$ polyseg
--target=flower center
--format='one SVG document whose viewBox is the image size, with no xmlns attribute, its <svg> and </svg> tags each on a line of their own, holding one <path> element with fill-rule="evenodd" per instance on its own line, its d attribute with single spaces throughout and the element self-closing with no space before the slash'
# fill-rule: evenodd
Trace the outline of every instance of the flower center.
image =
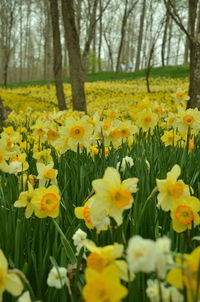
<svg viewBox="0 0 200 302">
<path fill-rule="evenodd" d="M 57 208 L 59 200 L 58 201 L 58 196 L 56 194 L 52 193 L 47 193 L 42 197 L 41 202 L 41 209 L 44 211 L 52 211 Z"/>
<path fill-rule="evenodd" d="M 99 279 L 96 279 L 87 285 L 87 290 L 85 290 L 85 300 L 89 302 L 93 301 L 98 302 L 107 302 L 111 301 L 111 293 L 107 286 L 106 282 L 101 278 L 97 278 Z"/>
<path fill-rule="evenodd" d="M 56 140 L 59 136 L 59 135 L 56 131 L 50 130 L 49 129 L 47 134 L 48 140 L 52 141 Z"/>
<path fill-rule="evenodd" d="M 175 217 L 178 222 L 185 225 L 191 224 L 194 219 L 195 216 L 193 212 L 192 208 L 186 205 L 181 205 L 177 207 L 175 211 Z"/>
<path fill-rule="evenodd" d="M 125 138 L 129 136 L 130 136 L 130 130 L 127 128 L 122 128 L 121 131 L 121 135 L 124 139 Z"/>
<path fill-rule="evenodd" d="M 114 205 L 118 208 L 122 208 L 130 204 L 131 200 L 132 200 L 132 196 L 130 192 L 128 190 L 121 188 L 119 189 L 115 190 L 117 191 L 112 192 L 112 198 Z"/>
<path fill-rule="evenodd" d="M 6 150 L 11 150 L 12 149 L 14 145 L 12 140 L 9 138 L 7 138 L 6 141 Z"/>
<path fill-rule="evenodd" d="M 183 194 L 183 184 L 178 182 L 177 183 L 169 185 L 168 189 L 168 193 L 175 198 L 178 198 L 182 196 Z"/>
<path fill-rule="evenodd" d="M 110 122 L 109 121 L 105 121 L 103 124 L 102 128 L 104 129 L 102 130 L 108 130 L 110 126 Z"/>
<path fill-rule="evenodd" d="M 90 254 L 87 259 L 87 266 L 91 268 L 100 273 L 102 272 L 105 267 L 107 263 L 107 261 L 106 257 L 103 256 L 95 252 L 94 252 Z"/>
<path fill-rule="evenodd" d="M 90 224 L 92 224 L 90 217 L 90 209 L 87 204 L 86 206 L 84 206 L 83 212 L 83 216 L 86 222 Z"/>
<path fill-rule="evenodd" d="M 191 115 L 188 114 L 184 116 L 183 119 L 183 123 L 189 126 L 193 124 L 194 122 L 194 117 Z"/>
<path fill-rule="evenodd" d="M 0 163 L 2 163 L 4 159 L 3 155 L 1 153 L 0 155 Z"/>
<path fill-rule="evenodd" d="M 44 172 L 44 177 L 47 179 L 51 179 L 55 177 L 55 169 L 50 169 L 45 171 Z"/>
<path fill-rule="evenodd" d="M 143 120 L 145 124 L 147 124 L 151 123 L 152 119 L 152 117 L 150 116 L 145 116 Z"/>
<path fill-rule="evenodd" d="M 37 130 L 37 134 L 40 135 L 44 135 L 45 133 L 45 132 L 42 128 L 38 128 Z"/>
<path fill-rule="evenodd" d="M 181 92 L 177 93 L 176 94 L 177 99 L 182 100 L 185 94 Z"/>
<path fill-rule="evenodd" d="M 79 139 L 83 137 L 85 133 L 85 129 L 81 126 L 74 126 L 76 127 L 72 127 L 70 131 L 70 136 L 76 139 Z"/>
<path fill-rule="evenodd" d="M 0 268 L 0 288 L 1 288 L 3 284 L 5 279 L 5 275 L 4 271 Z"/>
<path fill-rule="evenodd" d="M 121 130 L 119 129 L 116 129 L 112 130 L 110 134 L 112 138 L 117 139 L 121 137 Z"/>
</svg>

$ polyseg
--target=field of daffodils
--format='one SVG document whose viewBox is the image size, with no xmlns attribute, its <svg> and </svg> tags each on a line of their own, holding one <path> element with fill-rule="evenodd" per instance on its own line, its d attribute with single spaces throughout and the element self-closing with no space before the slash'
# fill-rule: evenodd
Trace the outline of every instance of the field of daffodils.
<svg viewBox="0 0 200 302">
<path fill-rule="evenodd" d="M 12 111 L 9 115 L 2 130 L 0 140 L 0 302 L 69 302 L 121 302 L 196 302 L 200 301 L 200 138 L 200 112 L 196 109 L 186 109 L 188 83 L 188 79 L 171 79 L 157 78 L 151 80 L 152 94 L 146 94 L 145 80 L 86 83 L 86 92 L 88 107 L 88 115 L 70 110 L 57 111 L 55 88 L 43 86 L 9 89 L 0 89 L 0 95 L 4 102 Z M 67 108 L 71 108 L 71 97 L 70 86 L 65 84 Z"/>
</svg>

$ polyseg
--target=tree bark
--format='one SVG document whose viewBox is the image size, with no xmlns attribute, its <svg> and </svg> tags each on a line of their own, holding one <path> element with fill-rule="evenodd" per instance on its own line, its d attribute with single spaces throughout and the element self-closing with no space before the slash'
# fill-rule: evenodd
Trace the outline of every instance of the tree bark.
<svg viewBox="0 0 200 302">
<path fill-rule="evenodd" d="M 138 41 L 137 52 L 136 60 L 135 71 L 138 71 L 140 68 L 140 63 L 141 51 L 143 39 L 143 35 L 144 23 L 146 7 L 146 0 L 143 0 L 142 13 L 141 11 L 140 21 L 140 25 Z"/>
<path fill-rule="evenodd" d="M 70 74 L 70 78 L 72 90 L 72 96 L 73 110 L 75 110 L 87 112 L 86 101 L 84 87 L 83 73 L 81 59 L 80 51 L 79 38 L 77 31 L 75 20 L 74 7 L 74 0 L 62 0 L 62 9 L 63 21 L 65 33 L 65 37 L 68 49 L 69 61 Z"/>
<path fill-rule="evenodd" d="M 60 38 L 59 19 L 58 3 L 57 0 L 49 0 L 50 4 L 50 9 L 52 25 L 53 36 L 54 56 L 54 74 L 55 80 L 56 92 L 58 103 L 59 110 L 65 110 L 66 108 L 65 98 L 63 86 L 62 64 L 62 54 Z"/>
<path fill-rule="evenodd" d="M 189 24 L 190 32 L 184 27 L 183 23 L 174 6 L 173 0 L 169 0 L 168 4 L 166 0 L 164 0 L 165 5 L 169 13 L 181 30 L 185 33 L 189 40 L 190 56 L 190 77 L 189 94 L 190 98 L 187 104 L 187 108 L 198 108 L 200 111 L 200 29 L 197 20 L 198 0 L 188 0 L 189 6 Z"/>
<path fill-rule="evenodd" d="M 131 7 L 128 8 L 128 0 L 125 0 L 125 4 L 123 16 L 121 28 L 120 42 L 119 45 L 118 53 L 116 67 L 116 73 L 118 73 L 120 69 L 120 63 L 122 51 L 124 43 L 125 35 L 126 31 L 126 27 L 129 15 L 130 15 L 135 6 L 137 2 L 137 1 L 134 2 Z M 145 2 L 147 1 L 145 0 L 144 0 Z"/>
<path fill-rule="evenodd" d="M 161 51 L 161 57 L 162 65 L 164 68 L 165 64 L 165 52 L 166 48 L 167 34 L 169 23 L 170 17 L 168 12 L 166 12 L 166 20 L 164 30 L 162 42 Z"/>
<path fill-rule="evenodd" d="M 102 41 L 102 39 L 103 26 L 102 19 L 102 0 L 99 0 L 99 9 L 100 13 L 99 26 L 99 37 L 98 52 L 98 70 L 101 71 L 102 71 L 101 58 Z"/>
</svg>

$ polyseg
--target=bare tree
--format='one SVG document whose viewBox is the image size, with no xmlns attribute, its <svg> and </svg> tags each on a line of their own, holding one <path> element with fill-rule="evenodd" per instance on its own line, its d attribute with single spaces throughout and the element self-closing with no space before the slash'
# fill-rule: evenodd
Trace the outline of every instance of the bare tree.
<svg viewBox="0 0 200 302">
<path fill-rule="evenodd" d="M 8 77 L 8 68 L 11 54 L 12 50 L 12 34 L 15 18 L 15 14 L 17 1 L 15 0 L 11 0 L 7 1 L 5 0 L 1 0 L 0 6 L 1 20 L 2 31 L 2 35 L 1 42 L 2 40 L 3 58 L 3 79 L 4 87 L 7 87 Z"/>
<path fill-rule="evenodd" d="M 128 19 L 131 13 L 135 7 L 138 1 L 137 0 L 131 3 L 131 6 L 128 0 L 125 0 L 123 16 L 122 20 L 121 29 L 120 41 L 119 46 L 117 59 L 116 68 L 116 72 L 118 73 L 120 69 L 120 63 L 122 51 L 123 46 L 125 37 L 126 28 Z"/>
<path fill-rule="evenodd" d="M 80 48 L 79 41 L 79 37 L 76 25 L 74 7 L 74 0 L 62 0 L 62 9 L 63 21 L 65 32 L 65 37 L 67 45 L 69 58 L 70 78 L 72 90 L 72 96 L 73 110 L 83 111 L 87 112 L 86 101 L 84 87 L 84 83 L 83 70 L 82 66 Z"/>
<path fill-rule="evenodd" d="M 65 98 L 63 86 L 63 82 L 62 63 L 62 54 L 60 38 L 59 20 L 58 1 L 56 0 L 49 0 L 52 24 L 53 37 L 54 55 L 54 75 L 55 79 L 56 93 L 58 101 L 58 106 L 60 110 L 65 110 L 66 108 Z"/>
<path fill-rule="evenodd" d="M 174 4 L 174 1 L 170 0 L 164 0 L 165 6 L 172 18 L 189 40 L 190 58 L 190 79 L 189 92 L 190 98 L 187 104 L 187 108 L 196 108 L 200 109 L 200 27 L 197 21 L 198 0 L 188 0 L 189 18 L 189 22 L 190 32 L 186 29 L 180 16 Z"/>
<path fill-rule="evenodd" d="M 142 7 L 142 9 L 140 17 L 140 26 L 138 39 L 137 54 L 136 58 L 135 71 L 138 71 L 140 67 L 140 63 L 141 51 L 143 39 L 144 24 L 146 8 L 146 0 L 143 0 Z"/>
</svg>

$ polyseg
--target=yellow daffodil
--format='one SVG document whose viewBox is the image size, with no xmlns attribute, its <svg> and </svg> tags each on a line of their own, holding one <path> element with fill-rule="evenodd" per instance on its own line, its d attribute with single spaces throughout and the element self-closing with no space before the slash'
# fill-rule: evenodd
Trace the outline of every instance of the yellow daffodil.
<svg viewBox="0 0 200 302">
<path fill-rule="evenodd" d="M 11 295 L 15 296 L 19 296 L 22 292 L 23 289 L 23 285 L 20 279 L 16 274 L 17 273 L 12 272 L 12 270 L 9 271 L 8 268 L 8 264 L 7 260 L 2 251 L 1 249 L 0 251 L 0 302 L 4 301 L 3 300 L 3 293 L 5 290 L 9 292 Z"/>
<path fill-rule="evenodd" d="M 137 126 L 143 129 L 143 131 L 148 131 L 150 129 L 155 129 L 153 128 L 157 125 L 158 119 L 158 115 L 152 112 L 151 109 L 147 108 L 149 109 L 145 109 L 142 111 L 137 113 L 137 117 L 136 122 Z"/>
<path fill-rule="evenodd" d="M 174 132 L 176 131 L 172 130 L 169 130 L 171 131 L 164 131 L 164 133 L 161 137 L 161 139 L 165 146 L 169 146 L 171 145 L 176 146 L 178 141 L 181 139 L 180 135 Z"/>
<path fill-rule="evenodd" d="M 126 288 L 122 285 L 120 283 L 119 273 L 117 268 L 113 265 L 108 265 L 102 273 L 98 273 L 98 272 L 92 269 L 88 268 L 87 267 L 85 273 L 86 281 L 87 283 L 83 289 L 83 296 L 85 301 L 88 302 L 119 302 L 126 296 L 128 292 Z"/>
<path fill-rule="evenodd" d="M 84 240 L 83 245 L 91 252 L 90 254 L 87 258 L 87 267 L 88 267 L 98 272 L 98 273 L 102 273 L 108 265 L 113 264 L 116 266 L 119 271 L 120 278 L 126 281 L 130 280 L 129 279 L 129 276 L 127 263 L 123 260 L 121 260 L 117 259 L 122 257 L 123 249 L 123 245 L 116 243 L 103 247 L 97 247 L 93 242 L 89 240 Z M 133 273 L 130 277 L 132 281 L 134 277 Z"/>
<path fill-rule="evenodd" d="M 176 263 L 179 266 L 171 269 L 167 276 L 167 282 L 179 289 L 182 290 L 186 287 L 187 293 L 187 302 L 199 301 L 200 297 L 199 278 L 200 253 L 200 247 L 198 247 L 190 254 L 188 254 L 180 255 L 180 257 L 176 257 Z"/>
<path fill-rule="evenodd" d="M 106 169 L 106 170 L 102 179 L 93 180 L 92 185 L 96 193 L 96 199 L 95 206 L 97 210 L 103 209 L 107 211 L 109 215 L 114 218 L 119 226 L 122 222 L 122 216 L 123 210 L 131 208 L 133 201 L 133 197 L 131 193 L 135 193 L 137 190 L 137 186 L 138 178 L 130 178 L 121 182 L 120 175 L 116 169 L 110 167 Z"/>
<path fill-rule="evenodd" d="M 89 200 L 83 205 L 85 206 L 80 207 L 76 207 L 74 212 L 76 217 L 79 219 L 84 219 L 85 223 L 88 228 L 92 229 L 93 227 L 90 216 L 90 207 L 89 209 L 90 200 Z"/>
<path fill-rule="evenodd" d="M 29 168 L 29 165 L 27 161 L 26 160 L 26 155 L 25 153 L 21 153 L 21 154 L 11 157 L 9 161 L 8 172 L 9 173 L 16 173 L 20 172 L 25 171 Z"/>
<path fill-rule="evenodd" d="M 198 109 L 196 107 L 195 109 L 179 110 L 178 115 L 178 117 L 175 123 L 175 125 L 181 133 L 182 132 L 187 131 L 189 127 L 190 128 L 197 131 L 199 131 L 200 129 L 200 113 Z"/>
<path fill-rule="evenodd" d="M 200 224 L 200 217 L 198 213 L 200 210 L 200 200 L 192 196 L 182 196 L 181 198 L 174 203 L 171 209 L 171 214 L 173 229 L 177 232 L 182 232 L 186 230 L 196 226 Z"/>
<path fill-rule="evenodd" d="M 36 151 L 33 155 L 33 159 L 34 157 L 37 161 L 38 162 L 46 164 L 50 164 L 48 163 L 52 162 L 51 149 L 44 149 L 44 150 L 37 152 Z"/>
<path fill-rule="evenodd" d="M 15 201 L 14 206 L 19 208 L 22 207 L 26 207 L 25 213 L 25 217 L 28 218 L 30 218 L 33 213 L 34 209 L 34 205 L 32 204 L 32 200 L 35 192 L 31 184 L 29 182 L 28 187 L 28 191 L 22 192 L 20 194 L 17 201 Z"/>
<path fill-rule="evenodd" d="M 158 201 L 158 206 L 159 206 L 165 211 L 166 211 L 170 210 L 174 203 L 181 197 L 185 195 L 190 195 L 189 187 L 181 180 L 177 180 L 177 179 L 181 173 L 181 168 L 177 165 L 175 165 L 167 174 L 167 178 L 165 179 L 159 180 L 161 179 L 156 179 L 156 181 L 159 193 L 157 197 Z"/>
<path fill-rule="evenodd" d="M 56 179 L 58 172 L 57 170 L 53 168 L 54 164 L 54 162 L 52 162 L 47 165 L 46 165 L 43 163 L 38 163 L 36 164 L 38 173 L 37 179 L 39 179 L 39 186 L 45 186 L 47 184 L 57 184 L 57 179 Z"/>
<path fill-rule="evenodd" d="M 39 218 L 44 218 L 48 216 L 54 218 L 55 218 L 59 215 L 60 197 L 58 187 L 55 185 L 53 185 L 47 188 L 41 187 L 42 188 L 35 189 L 34 195 L 31 202 L 34 206 L 34 211 L 35 215 Z"/>
</svg>

